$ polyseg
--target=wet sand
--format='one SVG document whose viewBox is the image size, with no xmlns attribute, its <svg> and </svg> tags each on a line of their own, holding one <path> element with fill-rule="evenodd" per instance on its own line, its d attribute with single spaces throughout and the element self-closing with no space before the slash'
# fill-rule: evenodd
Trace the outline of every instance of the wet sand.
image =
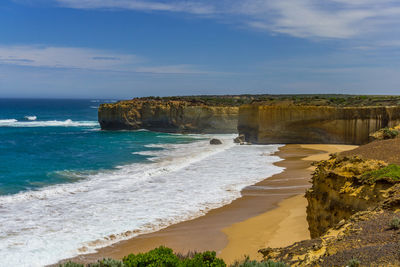
<svg viewBox="0 0 400 267">
<path fill-rule="evenodd" d="M 306 189 L 310 186 L 311 162 L 327 158 L 329 154 L 355 148 L 352 146 L 327 145 L 285 145 L 275 154 L 284 160 L 274 164 L 283 167 L 285 171 L 246 188 L 242 192 L 242 197 L 223 207 L 211 211 L 201 217 L 173 225 L 156 232 L 135 237 L 98 250 L 98 252 L 74 257 L 72 261 L 86 263 L 109 257 L 119 259 L 131 253 L 144 252 L 162 245 L 170 247 L 176 252 L 215 250 L 228 263 L 245 255 L 251 255 L 254 259 L 258 257 L 257 250 L 262 247 L 269 246 L 273 247 L 285 245 L 308 238 L 308 226 L 305 220 L 306 212 L 306 202 L 303 196 Z"/>
<path fill-rule="evenodd" d="M 252 259 L 262 260 L 261 254 L 257 252 L 260 248 L 271 247 L 281 247 L 290 245 L 298 241 L 310 238 L 306 216 L 306 211 L 307 201 L 302 193 L 286 199 L 280 202 L 278 207 L 272 210 L 246 220 L 242 222 L 236 223 L 222 230 L 228 236 L 228 245 L 224 248 L 219 256 L 229 263 L 231 263 L 241 257 L 248 256 Z M 305 168 L 309 173 L 309 178 L 314 167 L 309 164 L 313 161 L 328 159 L 330 153 L 341 152 L 355 148 L 357 146 L 327 145 L 300 145 L 300 149 L 313 149 L 315 153 L 301 159 L 306 164 Z M 290 166 L 284 172 L 290 171 Z M 292 148 L 290 144 L 287 148 Z"/>
</svg>

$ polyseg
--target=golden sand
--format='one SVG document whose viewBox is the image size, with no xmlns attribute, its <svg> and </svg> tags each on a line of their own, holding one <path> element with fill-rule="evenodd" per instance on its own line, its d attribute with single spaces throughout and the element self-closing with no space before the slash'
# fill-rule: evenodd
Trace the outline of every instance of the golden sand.
<svg viewBox="0 0 400 267">
<path fill-rule="evenodd" d="M 237 260 L 243 259 L 245 255 L 253 259 L 262 260 L 261 254 L 257 252 L 260 248 L 271 247 L 279 247 L 286 246 L 298 241 L 310 238 L 305 213 L 305 209 L 307 202 L 303 196 L 297 195 L 279 203 L 279 207 L 273 210 L 247 220 L 243 222 L 237 223 L 222 230 L 228 237 L 228 245 L 224 248 L 219 256 L 224 259 L 227 263 L 231 263 Z"/>
<path fill-rule="evenodd" d="M 224 248 L 219 256 L 229 263 L 242 258 L 246 255 L 253 259 L 261 260 L 261 255 L 257 252 L 260 248 L 271 247 L 281 247 L 290 245 L 296 242 L 310 238 L 306 216 L 306 210 L 307 202 L 303 195 L 298 195 L 293 197 L 283 200 L 276 209 L 266 212 L 263 214 L 235 224 L 223 229 L 223 231 L 228 237 L 228 245 Z M 353 149 L 358 146 L 336 145 L 300 145 L 301 148 L 317 150 L 326 153 L 317 153 L 303 158 L 304 161 L 314 161 L 325 160 L 329 158 L 329 154 Z"/>
<path fill-rule="evenodd" d="M 339 153 L 345 151 L 351 150 L 356 148 L 359 146 L 349 145 L 336 145 L 316 144 L 309 144 L 305 145 L 299 145 L 303 148 L 316 150 L 325 151 L 326 153 L 317 154 L 306 157 L 304 160 L 315 161 L 325 160 L 329 158 L 329 154 L 335 153 Z"/>
<path fill-rule="evenodd" d="M 78 262 L 86 263 L 95 261 L 104 257 L 121 258 L 129 254 L 147 251 L 162 245 L 170 247 L 176 252 L 215 250 L 228 264 L 242 255 L 249 255 L 254 258 L 259 258 L 258 249 L 268 246 L 273 247 L 285 246 L 297 241 L 309 238 L 308 227 L 306 219 L 306 208 L 307 202 L 303 196 L 305 191 L 310 185 L 309 181 L 311 173 L 310 165 L 312 161 L 328 158 L 329 154 L 355 148 L 352 146 L 329 145 L 285 145 L 276 154 L 284 160 L 274 164 L 283 167 L 285 171 L 254 185 L 259 188 L 245 188 L 242 192 L 242 197 L 223 207 L 210 211 L 205 215 L 196 219 L 176 224 L 156 232 L 139 236 L 98 250 L 97 253 L 81 255 L 71 260 Z M 264 187 L 269 189 L 259 190 Z"/>
</svg>

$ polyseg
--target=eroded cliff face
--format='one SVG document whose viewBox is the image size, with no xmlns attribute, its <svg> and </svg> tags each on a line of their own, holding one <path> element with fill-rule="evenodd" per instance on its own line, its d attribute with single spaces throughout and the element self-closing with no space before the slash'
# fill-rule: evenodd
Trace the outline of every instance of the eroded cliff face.
<svg viewBox="0 0 400 267">
<path fill-rule="evenodd" d="M 356 266 L 400 266 L 400 226 L 394 222 L 400 218 L 400 166 L 392 165 L 380 160 L 362 159 L 358 157 L 346 157 L 333 155 L 329 160 L 318 162 L 317 167 L 312 179 L 313 186 L 307 191 L 306 196 L 308 201 L 307 218 L 312 239 L 298 242 L 284 248 L 266 248 L 258 251 L 267 259 L 271 259 L 275 261 L 282 261 L 291 266 L 349 266 L 351 261 L 360 263 Z"/>
<path fill-rule="evenodd" d="M 376 160 L 364 160 L 357 157 L 347 158 L 339 158 L 333 156 L 328 160 L 319 162 L 312 178 L 312 187 L 306 193 L 306 197 L 308 201 L 307 212 L 307 219 L 311 236 L 313 238 L 320 236 L 343 219 L 347 219 L 356 212 L 361 211 L 378 206 L 384 199 L 388 197 L 387 190 L 394 185 L 386 180 L 382 180 L 372 183 L 372 184 L 361 178 L 365 173 L 380 169 L 388 165 L 385 162 Z"/>
<path fill-rule="evenodd" d="M 352 144 L 363 144 L 368 142 L 370 138 L 370 134 L 384 127 L 392 127 L 400 123 L 400 106 L 386 107 L 344 107 L 322 106 L 300 106 L 282 102 L 277 104 L 264 104 L 260 103 L 241 105 L 239 113 L 238 130 L 240 134 L 245 134 L 246 141 L 259 144 L 284 143 L 284 144 L 295 143 L 329 143 Z"/>
<path fill-rule="evenodd" d="M 99 107 L 98 114 L 98 118 L 102 129 L 111 130 L 129 129 L 127 130 L 144 129 L 166 132 L 195 133 L 237 133 L 237 127 L 239 108 L 232 106 L 211 106 L 199 103 L 193 103 L 189 101 L 172 101 L 150 100 L 138 100 L 122 101 L 111 104 L 103 104 Z"/>
</svg>

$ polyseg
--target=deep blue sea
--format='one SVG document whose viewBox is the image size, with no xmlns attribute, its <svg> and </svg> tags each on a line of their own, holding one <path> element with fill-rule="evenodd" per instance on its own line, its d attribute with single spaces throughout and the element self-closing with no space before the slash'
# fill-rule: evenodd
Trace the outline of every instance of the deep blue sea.
<svg viewBox="0 0 400 267">
<path fill-rule="evenodd" d="M 280 145 L 253 146 L 241 146 L 233 143 L 234 135 L 187 135 L 160 133 L 141 130 L 135 131 L 101 131 L 97 119 L 97 109 L 100 103 L 113 101 L 109 100 L 30 100 L 0 99 L 0 266 L 42 266 L 55 263 L 62 259 L 93 251 L 98 248 L 144 233 L 152 232 L 176 223 L 203 215 L 210 210 L 227 204 L 239 197 L 242 189 L 283 170 L 272 164 L 281 159 L 272 155 Z M 215 146 L 209 144 L 209 138 L 220 138 L 223 144 Z"/>
<path fill-rule="evenodd" d="M 35 189 L 53 184 L 73 182 L 90 172 L 93 172 L 135 162 L 146 162 L 149 156 L 133 153 L 145 150 L 160 150 L 160 148 L 144 148 L 145 145 L 161 143 L 191 142 L 193 138 L 186 136 L 175 136 L 175 138 L 159 138 L 163 136 L 168 137 L 168 134 L 164 134 L 145 131 L 130 132 L 126 131 L 100 131 L 97 119 L 97 108 L 101 102 L 112 102 L 112 100 L 28 100 L 0 99 L 0 195 L 17 193 L 21 191 Z"/>
</svg>

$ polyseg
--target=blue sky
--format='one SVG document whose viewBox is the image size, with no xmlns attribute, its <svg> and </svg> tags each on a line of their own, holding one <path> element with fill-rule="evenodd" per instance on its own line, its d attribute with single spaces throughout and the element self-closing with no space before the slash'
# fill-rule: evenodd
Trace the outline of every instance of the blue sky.
<svg viewBox="0 0 400 267">
<path fill-rule="evenodd" d="M 400 2 L 390 0 L 278 0 L 174 0 L 170 1 L 154 0 L 145 1 L 129 0 L 1 0 L 0 5 L 0 97 L 130 98 L 135 96 L 160 95 L 269 93 L 343 93 L 366 94 L 400 94 Z"/>
</svg>

